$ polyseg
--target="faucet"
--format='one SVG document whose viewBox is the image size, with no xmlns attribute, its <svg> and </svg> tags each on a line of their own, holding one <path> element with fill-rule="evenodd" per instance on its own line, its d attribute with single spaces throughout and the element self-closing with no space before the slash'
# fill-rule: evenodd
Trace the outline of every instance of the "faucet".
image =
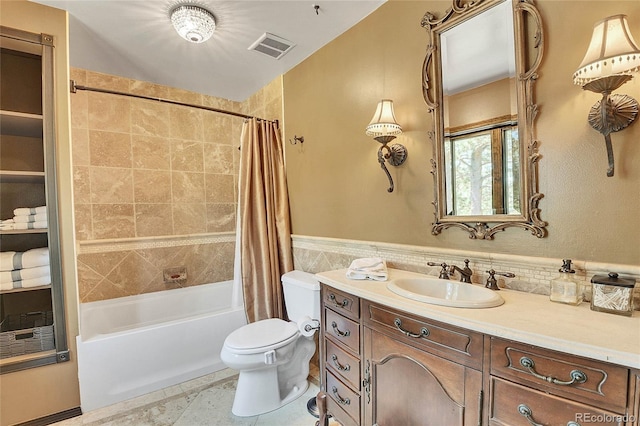
<svg viewBox="0 0 640 426">
<path fill-rule="evenodd" d="M 450 277 L 449 278 L 449 273 L 447 269 L 449 265 L 443 262 L 444 263 L 427 262 L 427 265 L 432 266 L 441 266 L 441 270 L 439 275 L 439 279 L 444 279 L 448 280 Z"/>
<path fill-rule="evenodd" d="M 500 290 L 500 289 L 497 285 L 497 281 L 495 277 L 495 275 L 499 275 L 504 276 L 510 278 L 514 278 L 515 274 L 508 272 L 496 272 L 495 270 L 491 269 L 487 271 L 486 271 L 489 275 L 485 287 L 490 289 L 493 290 Z"/>
<path fill-rule="evenodd" d="M 464 259 L 465 267 L 462 269 L 455 265 L 451 265 L 449 270 L 449 274 L 454 274 L 455 271 L 458 271 L 460 274 L 460 281 L 466 283 L 472 283 L 471 279 L 473 272 L 469 267 L 469 259 Z"/>
</svg>

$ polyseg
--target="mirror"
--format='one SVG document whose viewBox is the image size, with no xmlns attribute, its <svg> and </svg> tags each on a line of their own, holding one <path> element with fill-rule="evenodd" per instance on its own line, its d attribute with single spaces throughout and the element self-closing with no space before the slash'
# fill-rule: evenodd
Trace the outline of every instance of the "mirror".
<svg viewBox="0 0 640 426">
<path fill-rule="evenodd" d="M 421 23 L 428 33 L 429 42 L 422 72 L 423 95 L 434 121 L 432 173 L 434 178 L 434 221 L 431 232 L 435 235 L 450 227 L 462 228 L 473 239 L 492 239 L 496 233 L 510 227 L 520 227 L 540 238 L 545 236 L 547 223 L 541 220 L 538 204 L 543 195 L 538 192 L 538 142 L 534 137 L 534 122 L 537 111 L 533 89 L 543 52 L 543 35 L 540 15 L 532 0 L 453 0 L 452 6 L 438 17 L 427 11 Z"/>
</svg>

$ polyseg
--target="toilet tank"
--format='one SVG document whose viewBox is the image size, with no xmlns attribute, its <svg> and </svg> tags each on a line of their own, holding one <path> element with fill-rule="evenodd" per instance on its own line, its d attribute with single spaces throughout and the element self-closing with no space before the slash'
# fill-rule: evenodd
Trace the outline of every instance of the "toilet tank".
<svg viewBox="0 0 640 426">
<path fill-rule="evenodd" d="M 281 277 L 283 287 L 285 303 L 289 320 L 297 322 L 304 316 L 308 316 L 314 319 L 320 320 L 320 285 L 313 274 L 301 271 L 295 270 L 286 273 Z"/>
</svg>

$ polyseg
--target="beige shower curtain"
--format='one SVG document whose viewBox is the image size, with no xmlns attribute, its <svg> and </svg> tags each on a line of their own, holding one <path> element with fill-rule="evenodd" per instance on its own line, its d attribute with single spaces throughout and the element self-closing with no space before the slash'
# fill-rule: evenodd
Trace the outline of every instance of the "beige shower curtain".
<svg viewBox="0 0 640 426">
<path fill-rule="evenodd" d="M 269 318 L 286 318 L 280 275 L 293 269 L 293 260 L 290 235 L 291 231 L 288 196 L 284 163 L 284 154 L 278 123 L 254 119 L 244 121 L 241 137 L 239 191 L 241 268 L 245 308 L 248 321 L 252 322 Z"/>
</svg>

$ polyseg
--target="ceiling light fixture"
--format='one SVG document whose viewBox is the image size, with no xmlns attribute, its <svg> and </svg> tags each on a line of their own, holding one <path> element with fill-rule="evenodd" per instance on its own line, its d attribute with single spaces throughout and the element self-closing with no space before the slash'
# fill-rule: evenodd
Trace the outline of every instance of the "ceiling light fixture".
<svg viewBox="0 0 640 426">
<path fill-rule="evenodd" d="M 178 34 L 187 41 L 195 43 L 202 43 L 209 39 L 212 35 L 216 26 L 214 15 L 207 10 L 201 7 L 193 5 L 181 5 L 171 10 L 170 14 L 170 18 L 173 25 Z"/>
</svg>

